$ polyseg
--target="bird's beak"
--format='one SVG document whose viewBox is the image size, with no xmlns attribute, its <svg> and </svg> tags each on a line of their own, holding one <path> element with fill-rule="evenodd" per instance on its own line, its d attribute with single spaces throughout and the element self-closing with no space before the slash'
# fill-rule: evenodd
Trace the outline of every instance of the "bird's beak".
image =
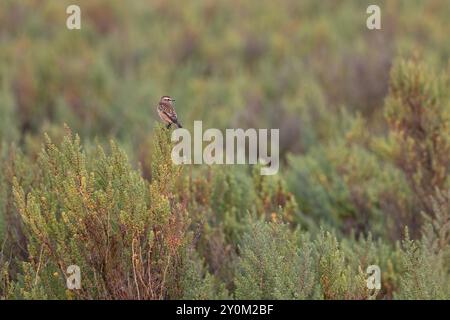
<svg viewBox="0 0 450 320">
<path fill-rule="evenodd" d="M 171 99 L 171 101 L 175 101 L 175 99 Z"/>
</svg>

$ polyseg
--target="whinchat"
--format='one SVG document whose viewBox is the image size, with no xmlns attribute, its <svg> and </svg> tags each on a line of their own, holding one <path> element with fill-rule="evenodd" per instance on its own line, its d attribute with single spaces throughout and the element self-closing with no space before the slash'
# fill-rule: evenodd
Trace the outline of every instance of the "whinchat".
<svg viewBox="0 0 450 320">
<path fill-rule="evenodd" d="M 172 124 L 176 124 L 178 128 L 182 128 L 182 126 L 179 122 L 177 118 L 177 115 L 172 102 L 176 100 L 173 99 L 169 96 L 162 96 L 159 102 L 159 104 L 157 108 L 158 114 L 162 120 L 166 123 L 168 130 Z"/>
</svg>

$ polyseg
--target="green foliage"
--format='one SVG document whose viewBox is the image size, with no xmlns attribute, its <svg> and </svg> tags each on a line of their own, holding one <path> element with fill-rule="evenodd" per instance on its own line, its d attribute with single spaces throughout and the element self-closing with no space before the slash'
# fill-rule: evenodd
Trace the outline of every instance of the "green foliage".
<svg viewBox="0 0 450 320">
<path fill-rule="evenodd" d="M 18 296 L 25 298 L 155 299 L 184 297 L 183 288 L 189 282 L 190 298 L 196 285 L 202 285 L 202 274 L 185 279 L 186 268 L 192 268 L 192 262 L 188 261 L 187 254 L 191 237 L 187 230 L 187 219 L 185 211 L 174 201 L 169 182 L 176 179 L 177 173 L 168 169 L 171 162 L 162 162 L 167 156 L 166 140 L 156 141 L 155 175 L 150 185 L 128 163 L 126 155 L 112 142 L 109 156 L 100 147 L 90 159 L 82 149 L 79 137 L 68 132 L 60 146 L 56 146 L 47 136 L 45 146 L 39 157 L 39 181 L 27 195 L 16 179 L 14 186 L 15 201 L 26 228 L 29 258 L 22 263 L 23 274 L 18 278 L 17 288 Z M 68 266 L 74 264 L 82 269 L 83 285 L 81 290 L 70 292 L 65 289 L 64 277 Z M 208 274 L 205 281 L 212 281 Z M 167 189 L 162 188 L 163 183 Z"/>
<path fill-rule="evenodd" d="M 450 299 L 450 254 L 449 248 L 450 239 L 449 235 L 450 217 L 450 192 L 438 192 L 430 201 L 433 209 L 432 214 L 425 215 L 426 222 L 423 228 L 422 243 L 409 239 L 408 232 L 403 243 L 402 258 L 402 267 L 404 270 L 404 275 L 401 280 L 399 294 L 395 297 L 403 299 Z"/>
<path fill-rule="evenodd" d="M 396 297 L 400 299 L 447 299 L 446 294 L 445 287 L 448 281 L 443 271 L 439 262 L 439 257 L 435 255 L 432 251 L 415 242 L 414 240 L 410 240 L 408 237 L 403 241 L 402 264 L 404 271 L 404 276 L 401 280 L 399 293 Z"/>
<path fill-rule="evenodd" d="M 251 223 L 251 231 L 244 236 L 241 249 L 241 255 L 236 278 L 236 299 L 305 299 L 314 297 L 317 282 L 313 257 L 311 241 L 305 236 L 300 237 L 298 232 L 290 232 L 288 225 L 278 223 L 269 223 L 259 220 Z"/>
<path fill-rule="evenodd" d="M 327 144 L 314 147 L 305 155 L 288 155 L 289 168 L 286 174 L 289 189 L 296 195 L 301 213 L 299 219 L 307 224 L 311 220 L 320 221 L 347 233 L 353 230 L 364 233 L 371 231 L 374 235 L 399 239 L 405 225 L 409 226 L 414 237 L 419 236 L 421 223 L 420 210 L 432 210 L 429 197 L 437 189 L 446 189 L 449 183 L 448 179 L 450 167 L 449 82 L 445 72 L 438 76 L 431 71 L 427 71 L 423 65 L 408 61 L 400 61 L 392 68 L 390 91 L 386 100 L 385 111 L 389 130 L 387 135 L 372 135 L 367 131 L 368 121 L 358 116 L 353 117 L 344 113 L 344 137 L 339 136 Z"/>
<path fill-rule="evenodd" d="M 436 187 L 440 189 L 445 188 L 450 166 L 450 94 L 450 79 L 444 74 L 437 76 L 423 65 L 414 61 L 401 61 L 393 68 L 391 78 L 391 91 L 386 103 L 386 114 L 395 144 L 393 155 L 394 160 L 404 173 L 412 189 L 417 195 L 417 201 L 423 209 L 430 210 L 431 206 L 427 201 L 427 196 L 433 193 Z"/>
<path fill-rule="evenodd" d="M 326 299 L 365 299 L 368 295 L 365 279 L 365 274 L 361 268 L 354 270 L 351 265 L 347 263 L 345 254 L 342 250 L 338 241 L 335 236 L 327 232 L 322 231 L 316 241 L 316 254 L 318 261 L 318 269 L 319 279 L 322 290 L 323 297 Z"/>
<path fill-rule="evenodd" d="M 446 0 L 381 2 L 382 31 L 366 32 L 366 2 L 297 0 L 245 2 L 233 0 L 183 2 L 182 7 L 170 1 L 81 0 L 82 30 L 68 32 L 65 26 L 67 1 L 2 1 L 0 13 L 0 270 L 0 298 L 109 299 L 210 299 L 214 298 L 279 299 L 369 299 L 365 281 L 367 266 L 380 265 L 383 285 L 377 299 L 450 298 L 449 194 L 450 182 L 450 125 L 448 20 L 450 9 Z M 178 116 L 190 132 L 194 120 L 202 120 L 205 128 L 280 128 L 280 174 L 261 177 L 258 166 L 175 166 L 171 160 L 171 131 L 157 124 L 156 103 L 165 93 L 175 97 Z M 67 265 L 81 266 L 82 290 L 66 290 Z M 77 135 L 61 124 L 68 123 Z"/>
<path fill-rule="evenodd" d="M 39 156 L 32 181 L 20 169 L 25 161 L 21 156 L 13 162 L 14 174 L 12 191 L 22 227 L 18 229 L 26 240 L 26 251 L 24 257 L 7 260 L 2 249 L 2 266 L 1 291 L 4 297 L 34 299 L 172 299 L 176 298 L 203 299 L 234 297 L 238 299 L 369 299 L 365 270 L 371 264 L 379 265 L 383 273 L 383 286 L 378 298 L 447 298 L 449 291 L 448 195 L 438 191 L 433 201 L 433 214 L 427 215 L 421 239 L 411 240 L 407 235 L 401 246 L 394 247 L 381 239 L 373 241 L 371 235 L 355 240 L 353 235 L 340 239 L 334 233 L 323 228 L 317 233 L 314 228 L 307 232 L 300 230 L 290 218 L 300 215 L 295 202 L 286 190 L 282 179 L 227 171 L 226 184 L 221 183 L 224 172 L 210 171 L 210 175 L 183 180 L 182 167 L 173 165 L 170 159 L 170 132 L 161 126 L 155 134 L 158 138 L 154 143 L 151 181 L 145 180 L 140 172 L 131 167 L 124 152 L 112 141 L 109 154 L 100 147 L 90 152 L 83 149 L 79 137 L 66 128 L 66 134 L 61 143 L 54 144 L 48 136 Z M 79 265 L 82 271 L 82 290 L 68 291 L 65 284 L 67 265 Z M 236 179 L 245 179 L 234 186 L 246 184 L 245 191 L 254 196 L 247 198 L 239 196 L 242 189 L 228 187 Z M 228 201 L 219 202 L 218 193 L 225 184 Z M 216 216 L 225 211 L 235 215 L 233 220 L 228 220 L 232 215 Z M 213 189 L 209 193 L 205 189 L 208 185 Z"/>
</svg>

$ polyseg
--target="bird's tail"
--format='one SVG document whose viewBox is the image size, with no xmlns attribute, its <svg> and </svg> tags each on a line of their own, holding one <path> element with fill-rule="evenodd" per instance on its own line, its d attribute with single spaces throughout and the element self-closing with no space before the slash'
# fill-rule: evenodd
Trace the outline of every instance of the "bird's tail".
<svg viewBox="0 0 450 320">
<path fill-rule="evenodd" d="M 182 125 L 177 121 L 176 120 L 176 124 L 178 128 L 182 128 Z"/>
</svg>

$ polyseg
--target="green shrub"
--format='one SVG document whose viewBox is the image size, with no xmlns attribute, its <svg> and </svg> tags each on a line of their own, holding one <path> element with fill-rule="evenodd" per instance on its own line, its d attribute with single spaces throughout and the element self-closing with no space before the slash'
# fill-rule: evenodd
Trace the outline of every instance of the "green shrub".
<svg viewBox="0 0 450 320">
<path fill-rule="evenodd" d="M 16 179 L 14 187 L 15 201 L 25 226 L 28 243 L 29 258 L 22 263 L 23 273 L 19 278 L 17 285 L 17 295 L 26 298 L 73 298 L 74 293 L 76 298 L 127 299 L 148 299 L 181 298 L 187 281 L 191 280 L 189 290 L 191 299 L 195 286 L 202 285 L 202 273 L 192 280 L 193 272 L 186 272 L 187 268 L 194 268 L 188 257 L 191 234 L 187 232 L 188 220 L 186 212 L 175 200 L 171 186 L 178 174 L 167 160 L 166 134 L 161 129 L 155 144 L 154 175 L 150 184 L 143 179 L 138 171 L 133 170 L 128 163 L 126 155 L 112 142 L 111 153 L 107 156 L 100 146 L 93 158 L 88 157 L 81 147 L 79 137 L 68 133 L 59 147 L 48 138 L 38 160 L 40 180 L 27 195 Z M 68 265 L 79 265 L 82 273 L 82 289 L 74 292 L 66 291 L 64 279 Z M 210 276 L 206 276 L 206 281 L 211 281 Z M 188 279 L 183 278 L 185 274 L 190 275 Z"/>
<path fill-rule="evenodd" d="M 240 248 L 241 254 L 235 282 L 236 288 L 235 294 L 237 299 L 306 299 L 316 297 L 317 282 L 311 241 L 305 236 L 300 237 L 298 232 L 291 232 L 288 225 L 277 223 L 269 223 L 259 220 L 252 222 L 250 230 L 244 237 Z"/>
<path fill-rule="evenodd" d="M 436 188 L 445 188 L 450 166 L 450 97 L 449 93 L 450 87 L 450 80 L 447 75 L 437 75 L 416 61 L 401 61 L 392 69 L 390 92 L 386 102 L 386 115 L 395 144 L 392 156 L 395 162 L 404 173 L 411 188 L 416 194 L 416 203 L 423 210 L 431 211 L 431 205 L 428 201 L 428 197 L 433 194 Z"/>
<path fill-rule="evenodd" d="M 450 190 L 446 192 L 437 191 L 435 195 L 430 200 L 432 208 L 432 213 L 425 215 L 425 224 L 422 231 L 422 241 L 420 242 L 409 239 L 408 232 L 403 243 L 403 248 L 401 257 L 402 267 L 404 272 L 396 298 L 403 299 L 450 299 L 450 237 L 449 233 L 450 219 Z"/>
<path fill-rule="evenodd" d="M 237 1 L 194 1 L 176 7 L 165 1 L 82 1 L 82 30 L 68 33 L 65 27 L 67 1 L 26 1 L 3 0 L 0 12 L 0 286 L 0 298 L 203 299 L 215 298 L 368 299 L 365 268 L 376 263 L 382 270 L 382 287 L 377 299 L 449 298 L 448 194 L 450 161 L 449 120 L 450 115 L 448 18 L 450 10 L 446 0 L 381 2 L 383 30 L 369 33 L 364 26 L 366 4 L 358 0 L 339 3 L 312 0 L 275 2 L 259 0 L 257 11 L 251 2 L 239 2 L 239 10 L 233 10 Z M 170 157 L 170 132 L 156 125 L 156 103 L 164 93 L 176 97 L 178 116 L 189 131 L 194 120 L 202 120 L 205 128 L 280 128 L 280 175 L 261 177 L 257 166 L 173 166 Z M 66 290 L 66 267 L 74 263 L 82 268 L 82 291 Z M 61 124 L 68 123 L 81 138 L 66 131 Z"/>
</svg>

